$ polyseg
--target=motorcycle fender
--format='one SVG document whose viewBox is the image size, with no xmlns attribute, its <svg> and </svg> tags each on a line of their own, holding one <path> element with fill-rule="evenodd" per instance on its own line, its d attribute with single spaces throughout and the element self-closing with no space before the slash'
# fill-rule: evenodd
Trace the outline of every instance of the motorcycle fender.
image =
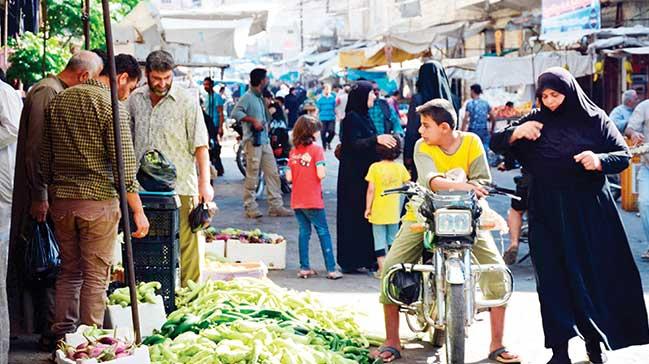
<svg viewBox="0 0 649 364">
<path fill-rule="evenodd" d="M 464 271 L 462 263 L 459 259 L 450 259 L 445 261 L 445 276 L 447 283 L 452 284 L 464 284 L 465 282 Z"/>
</svg>

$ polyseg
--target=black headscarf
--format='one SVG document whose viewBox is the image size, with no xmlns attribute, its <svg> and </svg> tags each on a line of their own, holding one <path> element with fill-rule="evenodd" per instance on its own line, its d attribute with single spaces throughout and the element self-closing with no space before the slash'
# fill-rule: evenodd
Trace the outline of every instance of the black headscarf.
<svg viewBox="0 0 649 364">
<path fill-rule="evenodd" d="M 598 125 L 605 121 L 607 117 L 604 111 L 595 104 L 585 93 L 572 74 L 564 68 L 558 67 L 553 67 L 548 69 L 539 76 L 536 96 L 542 101 L 542 94 L 544 90 L 551 89 L 560 93 L 565 96 L 564 102 L 554 111 L 549 110 L 541 101 L 541 117 L 558 116 L 568 121 L 575 121 L 592 122 Z"/>
<path fill-rule="evenodd" d="M 345 111 L 346 113 L 355 112 L 361 116 L 368 115 L 368 99 L 369 93 L 373 90 L 372 83 L 365 81 L 359 81 L 352 86 L 348 96 L 348 99 Z"/>
<path fill-rule="evenodd" d="M 420 68 L 416 84 L 417 92 L 421 98 L 420 103 L 422 104 L 433 99 L 440 98 L 446 99 L 453 103 L 449 80 L 442 65 L 436 61 L 425 62 Z"/>
</svg>

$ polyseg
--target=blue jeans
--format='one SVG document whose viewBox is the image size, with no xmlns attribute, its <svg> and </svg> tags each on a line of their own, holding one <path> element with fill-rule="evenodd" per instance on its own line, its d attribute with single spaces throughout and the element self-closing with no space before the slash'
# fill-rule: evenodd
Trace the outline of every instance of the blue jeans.
<svg viewBox="0 0 649 364">
<path fill-rule="evenodd" d="M 328 226 L 324 209 L 295 209 L 295 215 L 297 219 L 299 227 L 299 249 L 300 269 L 305 270 L 310 269 L 309 256 L 309 244 L 311 233 L 311 225 L 315 226 L 316 232 L 319 238 L 324 258 L 326 268 L 328 272 L 335 272 L 336 265 L 333 253 L 332 241 Z"/>
<path fill-rule="evenodd" d="M 395 224 L 372 224 L 375 251 L 377 256 L 385 256 L 387 253 L 388 247 L 391 246 L 399 229 L 399 223 Z"/>
<path fill-rule="evenodd" d="M 643 226 L 646 241 L 649 242 L 649 166 L 643 164 L 638 170 L 637 178 L 638 200 L 638 206 L 640 213 L 641 219 Z"/>
</svg>

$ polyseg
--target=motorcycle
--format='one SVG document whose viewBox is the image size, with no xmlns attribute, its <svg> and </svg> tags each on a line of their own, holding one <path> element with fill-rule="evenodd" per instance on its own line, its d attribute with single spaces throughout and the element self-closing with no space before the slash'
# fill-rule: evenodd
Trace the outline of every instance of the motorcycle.
<svg viewBox="0 0 649 364">
<path fill-rule="evenodd" d="M 474 191 L 448 191 L 432 192 L 415 183 L 410 183 L 399 188 L 387 190 L 382 195 L 402 194 L 422 201 L 418 213 L 418 224 L 413 224 L 413 228 L 423 232 L 423 240 L 425 256 L 422 264 L 399 264 L 387 269 L 383 283 L 383 292 L 390 301 L 400 307 L 400 311 L 405 314 L 407 324 L 413 332 L 430 333 L 434 347 L 446 347 L 447 363 L 464 363 L 466 330 L 472 323 L 479 310 L 503 305 L 507 303 L 513 291 L 513 277 L 506 265 L 478 265 L 471 262 L 472 248 L 477 239 L 478 230 L 485 230 L 494 226 L 481 225 L 482 208 Z M 499 299 L 491 300 L 483 299 L 476 294 L 476 285 L 480 275 L 489 272 L 502 272 L 506 278 L 506 288 L 505 295 Z M 490 193 L 511 195 L 496 187 L 492 187 Z"/>
</svg>

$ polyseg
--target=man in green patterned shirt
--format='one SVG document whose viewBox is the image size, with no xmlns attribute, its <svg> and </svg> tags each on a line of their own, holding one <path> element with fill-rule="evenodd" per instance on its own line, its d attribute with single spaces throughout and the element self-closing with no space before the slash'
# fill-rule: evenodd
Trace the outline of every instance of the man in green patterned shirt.
<svg viewBox="0 0 649 364">
<path fill-rule="evenodd" d="M 121 215 L 119 206 L 117 182 L 118 178 L 110 91 L 108 76 L 94 74 L 92 79 L 62 92 L 51 101 L 45 120 L 41 153 L 41 167 L 44 181 L 49 187 L 49 195 L 52 200 L 50 211 L 60 249 L 61 265 L 56 285 L 56 307 L 52 332 L 59 337 L 76 330 L 77 323 L 101 326 L 104 320 L 106 293 L 117 235 L 117 228 Z M 136 178 L 136 164 L 129 127 L 129 119 L 127 110 L 120 108 L 121 133 L 128 203 L 133 212 L 137 229 L 133 236 L 142 238 L 147 234 L 149 225 L 139 198 Z M 141 74 L 137 62 L 132 56 L 118 55 L 116 59 L 118 94 L 121 99 L 126 99 L 139 80 Z M 96 62 L 103 62 L 97 55 Z"/>
<path fill-rule="evenodd" d="M 138 161 L 148 150 L 156 149 L 172 161 L 177 171 L 176 192 L 181 199 L 180 216 L 181 284 L 185 287 L 188 280 L 199 281 L 201 268 L 204 264 L 204 236 L 201 232 L 193 234 L 188 217 L 191 209 L 201 201 L 212 202 L 214 194 L 210 179 L 209 140 L 205 121 L 199 105 L 198 97 L 193 97 L 180 86 L 173 83 L 173 68 L 175 67 L 173 57 L 167 51 L 154 51 L 147 57 L 146 66 L 147 85 L 136 90 L 131 97 L 128 104 L 131 116 L 136 156 Z"/>
</svg>

